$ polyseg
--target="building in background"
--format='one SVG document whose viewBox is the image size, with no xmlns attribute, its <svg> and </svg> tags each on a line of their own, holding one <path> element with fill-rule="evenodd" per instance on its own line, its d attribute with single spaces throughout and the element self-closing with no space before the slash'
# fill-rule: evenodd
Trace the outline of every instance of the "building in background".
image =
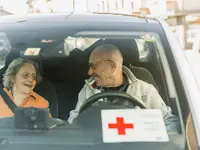
<svg viewBox="0 0 200 150">
<path fill-rule="evenodd" d="M 200 19 L 200 3 L 196 0 L 27 0 L 27 4 L 29 8 L 29 13 L 48 12 L 91 12 L 114 13 L 137 14 L 143 14 L 164 17 L 165 19 L 171 27 L 178 39 L 181 45 L 185 49 L 191 49 L 193 44 L 193 40 L 199 41 L 195 38 L 200 38 L 200 35 L 197 35 L 197 31 L 199 32 L 200 25 L 200 21 L 194 21 Z"/>
<path fill-rule="evenodd" d="M 187 41 L 187 37 L 186 33 L 188 28 L 188 25 L 186 21 L 187 12 L 184 9 L 183 0 L 166 0 L 167 11 L 168 13 L 166 20 L 169 25 L 170 25 L 172 30 L 175 34 L 175 35 L 178 39 L 181 46 L 182 46 L 185 50 L 187 46 L 188 47 Z"/>
<path fill-rule="evenodd" d="M 3 6 L 0 6 L 0 16 L 11 15 L 13 14 L 3 9 Z"/>
<path fill-rule="evenodd" d="M 190 47 L 188 48 L 192 49 L 191 48 L 196 51 L 200 49 L 200 43 L 199 45 L 200 41 L 200 4 L 199 0 L 184 0 L 184 8 L 188 13 L 187 17 L 186 18 L 186 19 L 188 23 L 188 29 L 186 35 L 187 33 L 187 43 L 188 43 Z"/>
<path fill-rule="evenodd" d="M 142 11 L 149 14 L 150 13 L 154 15 L 162 15 L 166 13 L 166 5 L 165 0 L 27 0 L 26 3 L 28 5 L 29 9 L 28 13 L 43 12 L 65 12 L 69 11 L 92 12 L 112 12 L 132 14 L 133 12 L 137 12 Z M 146 7 L 147 8 L 149 9 L 147 11 Z"/>
<path fill-rule="evenodd" d="M 167 20 L 168 24 L 172 26 L 177 35 L 182 46 L 186 49 L 196 49 L 200 42 L 200 1 L 198 0 L 166 0 L 167 6 L 168 11 L 173 13 L 170 15 L 169 15 Z"/>
<path fill-rule="evenodd" d="M 28 13 L 35 13 L 42 12 L 40 13 L 53 12 L 69 12 L 76 11 L 84 12 L 88 11 L 88 6 L 87 1 L 89 0 L 27 0 L 26 4 L 27 4 L 29 9 Z"/>
</svg>

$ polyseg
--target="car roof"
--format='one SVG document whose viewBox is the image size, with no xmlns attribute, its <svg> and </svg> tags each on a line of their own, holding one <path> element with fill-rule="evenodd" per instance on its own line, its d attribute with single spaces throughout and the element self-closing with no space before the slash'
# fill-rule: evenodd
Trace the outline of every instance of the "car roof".
<svg viewBox="0 0 200 150">
<path fill-rule="evenodd" d="M 158 23 L 158 21 L 156 19 L 152 18 L 148 18 L 144 16 L 138 15 L 130 15 L 115 13 L 73 13 L 69 12 L 67 13 L 39 13 L 23 15 L 14 15 L 4 16 L 0 18 L 0 22 L 1 24 L 16 23 L 21 23 L 25 22 L 28 23 L 47 22 L 91 22 L 115 22 L 115 23 L 119 22 L 123 22 L 146 23 Z"/>
<path fill-rule="evenodd" d="M 131 31 L 154 32 L 163 32 L 160 23 L 157 19 L 143 16 L 139 15 L 113 14 L 107 13 L 73 13 L 69 12 L 67 13 L 39 13 L 23 15 L 13 15 L 0 17 L 0 32 L 23 31 L 40 31 L 52 29 L 52 32 L 54 32 L 54 29 L 58 30 L 62 33 L 64 30 L 69 34 L 79 31 L 127 31 L 127 32 Z"/>
</svg>

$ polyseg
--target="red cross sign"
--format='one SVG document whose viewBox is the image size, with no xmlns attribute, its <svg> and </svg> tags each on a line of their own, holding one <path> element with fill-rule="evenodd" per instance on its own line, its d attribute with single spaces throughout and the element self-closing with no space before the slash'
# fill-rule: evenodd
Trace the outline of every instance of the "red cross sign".
<svg viewBox="0 0 200 150">
<path fill-rule="evenodd" d="M 125 135 L 126 134 L 125 130 L 126 132 L 126 129 L 134 129 L 134 124 L 129 123 L 128 125 L 128 123 L 124 123 L 124 118 L 122 117 L 117 117 L 116 120 L 117 120 L 116 124 L 113 124 L 109 123 L 108 126 L 110 129 L 117 129 L 118 130 L 118 134 L 121 135 Z"/>
<path fill-rule="evenodd" d="M 104 143 L 112 143 L 131 142 L 168 142 L 169 140 L 168 134 L 165 125 L 162 112 L 160 109 L 103 109 L 105 110 L 101 110 L 102 132 L 102 138 Z"/>
</svg>

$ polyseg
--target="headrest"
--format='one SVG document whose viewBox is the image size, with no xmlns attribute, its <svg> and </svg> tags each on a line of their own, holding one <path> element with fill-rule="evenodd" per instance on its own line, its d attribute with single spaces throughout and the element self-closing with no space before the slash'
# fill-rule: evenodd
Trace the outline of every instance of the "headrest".
<svg viewBox="0 0 200 150">
<path fill-rule="evenodd" d="M 139 62 L 139 52 L 138 47 L 135 41 L 136 40 L 130 39 L 107 39 L 103 40 L 101 39 L 96 42 L 91 46 L 87 49 L 86 48 L 86 52 L 90 54 L 95 48 L 101 45 L 106 44 L 111 44 L 117 46 L 120 50 L 123 56 L 124 62 L 123 64 L 128 66 L 130 64 L 135 64 Z"/>
<path fill-rule="evenodd" d="M 104 44 L 111 44 L 117 46 L 120 50 L 122 54 L 124 61 L 124 65 L 126 65 L 138 63 L 139 59 L 139 54 L 138 47 L 135 41 L 136 40 L 130 39 L 105 39 L 104 42 Z"/>
<path fill-rule="evenodd" d="M 12 49 L 8 54 L 6 58 L 5 64 L 5 68 L 4 66 L 5 70 L 6 70 L 11 62 L 15 59 L 19 57 L 20 57 L 20 51 L 16 49 Z M 38 63 L 41 75 L 43 74 L 42 65 L 41 66 L 41 61 L 35 61 Z"/>
<path fill-rule="evenodd" d="M 6 66 L 7 66 L 15 59 L 19 57 L 20 57 L 20 52 L 14 49 L 12 50 L 8 53 L 8 54 L 6 58 L 5 65 Z"/>
</svg>

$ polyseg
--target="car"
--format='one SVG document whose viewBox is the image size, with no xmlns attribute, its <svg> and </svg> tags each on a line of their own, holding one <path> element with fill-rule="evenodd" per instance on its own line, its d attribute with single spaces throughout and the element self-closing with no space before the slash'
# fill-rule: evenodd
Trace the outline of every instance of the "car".
<svg viewBox="0 0 200 150">
<path fill-rule="evenodd" d="M 53 118 L 58 118 L 62 120 L 67 120 L 69 116 L 70 111 L 75 108 L 78 98 L 78 94 L 88 77 L 88 61 L 90 53 L 98 46 L 105 44 L 111 44 L 117 46 L 120 50 L 123 56 L 125 66 L 129 67 L 135 76 L 139 79 L 153 85 L 158 91 L 165 103 L 172 108 L 172 113 L 178 117 L 180 123 L 179 132 L 165 135 L 166 129 L 163 127 L 162 133 L 160 126 L 155 127 L 155 132 L 149 132 L 142 130 L 137 134 L 135 134 L 134 140 L 130 138 L 113 138 L 104 130 L 105 125 L 104 118 L 108 115 L 111 110 L 108 106 L 88 109 L 90 108 L 84 106 L 85 111 L 79 115 L 80 118 L 78 124 L 67 124 L 58 122 L 48 130 L 39 130 L 18 129 L 14 128 L 14 120 L 10 118 L 1 118 L 0 123 L 6 123 L 6 125 L 0 125 L 0 148 L 4 150 L 4 147 L 11 149 L 55 149 L 59 150 L 64 149 L 75 149 L 79 150 L 88 149 L 126 149 L 139 150 L 153 149 L 151 150 L 170 149 L 190 149 L 190 144 L 186 139 L 186 125 L 188 114 L 192 115 L 192 122 L 194 126 L 194 131 L 188 135 L 194 135 L 197 142 L 196 147 L 200 148 L 200 115 L 199 102 L 200 93 L 199 89 L 188 62 L 185 57 L 184 52 L 166 22 L 163 19 L 146 16 L 109 13 L 68 13 L 32 14 L 21 16 L 6 16 L 0 18 L 0 32 L 10 44 L 10 49 L 6 57 L 1 57 L 4 64 L 0 71 L 0 83 L 10 62 L 17 57 L 22 57 L 38 61 L 43 79 L 34 90 L 39 94 L 49 101 L 50 109 Z M 140 113 L 144 113 L 151 118 L 154 112 L 142 109 Z M 121 114 L 123 111 L 116 109 L 114 114 Z M 154 133 L 159 135 L 153 141 Z M 98 97 L 93 97 L 93 101 L 97 101 Z M 119 92 L 118 96 L 124 97 Z M 151 133 L 147 137 L 145 133 Z M 161 118 L 161 127 L 163 120 Z M 118 93 L 110 93 L 111 95 Z M 126 110 L 131 112 L 134 110 Z M 114 136 L 114 130 L 112 135 Z"/>
</svg>

